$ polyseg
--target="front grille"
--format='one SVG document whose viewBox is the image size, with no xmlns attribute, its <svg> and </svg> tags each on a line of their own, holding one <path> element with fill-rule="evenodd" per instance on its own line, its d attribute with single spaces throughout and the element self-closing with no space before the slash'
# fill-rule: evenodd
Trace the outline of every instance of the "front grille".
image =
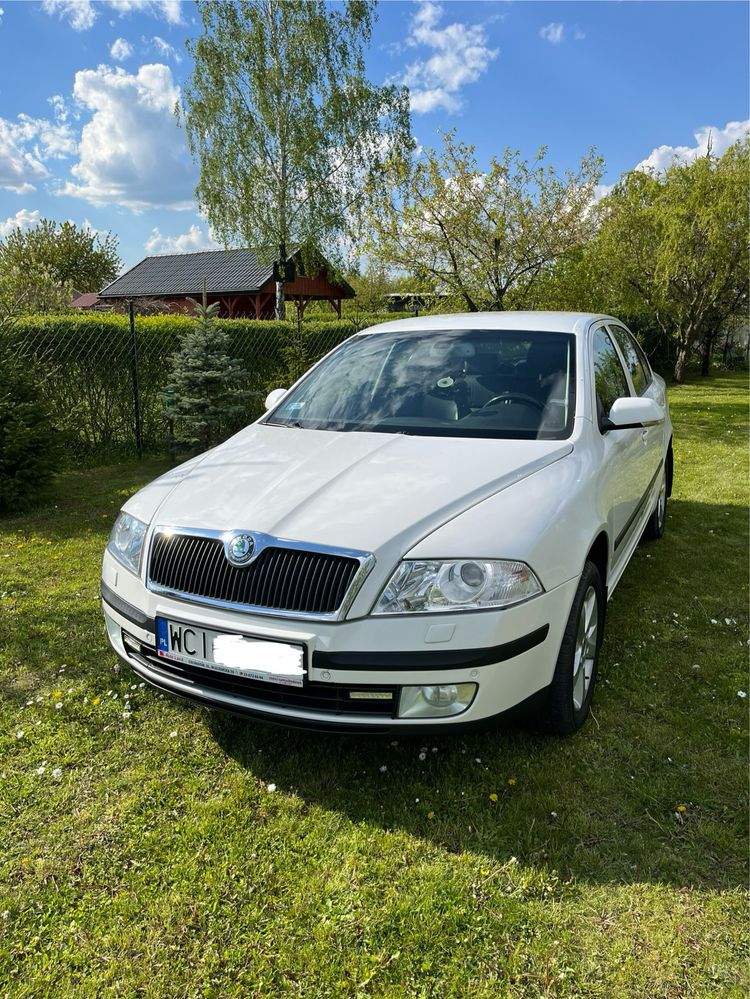
<svg viewBox="0 0 750 999">
<path fill-rule="evenodd" d="M 300 710 L 308 710 L 336 715 L 365 715 L 391 718 L 395 716 L 399 686 L 344 685 L 306 681 L 302 688 L 293 688 L 245 678 L 195 666 L 176 662 L 158 656 L 153 648 L 140 643 L 140 657 L 147 662 L 149 669 L 165 677 L 179 680 L 192 686 L 228 693 L 247 698 L 260 703 Z M 351 692 L 375 691 L 391 695 L 388 700 L 360 700 L 349 698 Z M 129 655 L 133 654 L 130 648 L 126 645 Z"/>
<path fill-rule="evenodd" d="M 253 562 L 243 567 L 232 566 L 225 557 L 224 546 L 220 538 L 183 534 L 157 533 L 152 543 L 149 572 L 150 582 L 166 590 L 206 599 L 263 609 L 319 614 L 332 614 L 338 610 L 360 566 L 358 559 L 342 555 L 272 546 L 264 548 Z"/>
</svg>

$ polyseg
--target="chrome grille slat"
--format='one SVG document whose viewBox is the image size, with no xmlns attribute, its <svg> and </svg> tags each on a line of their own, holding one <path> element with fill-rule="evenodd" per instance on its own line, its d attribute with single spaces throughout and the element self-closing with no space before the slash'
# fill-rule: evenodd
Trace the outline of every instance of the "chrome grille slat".
<svg viewBox="0 0 750 999">
<path fill-rule="evenodd" d="M 151 544 L 148 579 L 149 587 L 187 598 L 275 612 L 335 616 L 345 599 L 367 556 L 302 548 L 291 542 L 274 543 L 267 535 L 257 556 L 245 566 L 235 566 L 226 559 L 222 537 L 206 532 L 157 530 Z"/>
</svg>

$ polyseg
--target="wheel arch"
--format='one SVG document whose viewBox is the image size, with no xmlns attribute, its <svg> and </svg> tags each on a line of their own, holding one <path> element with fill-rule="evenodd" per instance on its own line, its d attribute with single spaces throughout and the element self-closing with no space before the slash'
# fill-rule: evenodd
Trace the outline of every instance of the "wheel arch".
<svg viewBox="0 0 750 999">
<path fill-rule="evenodd" d="M 607 578 L 609 562 L 609 540 L 606 530 L 601 530 L 591 545 L 586 556 L 586 561 L 591 561 L 598 568 L 601 578 L 605 593 L 605 607 L 608 588 L 607 583 Z"/>
</svg>

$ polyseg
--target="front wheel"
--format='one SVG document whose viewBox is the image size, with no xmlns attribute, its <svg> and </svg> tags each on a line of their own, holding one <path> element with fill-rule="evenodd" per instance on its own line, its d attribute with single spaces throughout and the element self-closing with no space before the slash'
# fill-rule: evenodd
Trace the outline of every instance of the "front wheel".
<svg viewBox="0 0 750 999">
<path fill-rule="evenodd" d="M 569 616 L 549 693 L 548 724 L 553 733 L 564 736 L 572 734 L 582 726 L 588 715 L 597 675 L 599 654 L 604 628 L 605 606 L 604 585 L 597 567 L 592 561 L 586 561 Z"/>
</svg>

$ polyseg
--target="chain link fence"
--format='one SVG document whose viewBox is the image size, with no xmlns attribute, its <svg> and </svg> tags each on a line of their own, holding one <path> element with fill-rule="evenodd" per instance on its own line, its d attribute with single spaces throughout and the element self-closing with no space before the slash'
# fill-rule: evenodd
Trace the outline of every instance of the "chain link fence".
<svg viewBox="0 0 750 999">
<path fill-rule="evenodd" d="M 192 324 L 190 318 L 182 316 L 135 316 L 133 334 L 127 316 L 108 314 L 67 314 L 20 317 L 5 334 L 18 355 L 29 360 L 39 372 L 39 391 L 51 407 L 55 424 L 64 433 L 70 464 L 89 464 L 135 453 L 156 453 L 169 449 L 172 424 L 169 398 L 170 362 Z M 396 314 L 381 316 L 360 316 L 355 320 L 288 322 L 244 320 L 216 320 L 230 333 L 230 355 L 239 359 L 248 373 L 243 389 L 248 393 L 242 425 L 261 416 L 265 398 L 272 388 L 289 385 L 322 356 L 357 331 Z"/>
</svg>

